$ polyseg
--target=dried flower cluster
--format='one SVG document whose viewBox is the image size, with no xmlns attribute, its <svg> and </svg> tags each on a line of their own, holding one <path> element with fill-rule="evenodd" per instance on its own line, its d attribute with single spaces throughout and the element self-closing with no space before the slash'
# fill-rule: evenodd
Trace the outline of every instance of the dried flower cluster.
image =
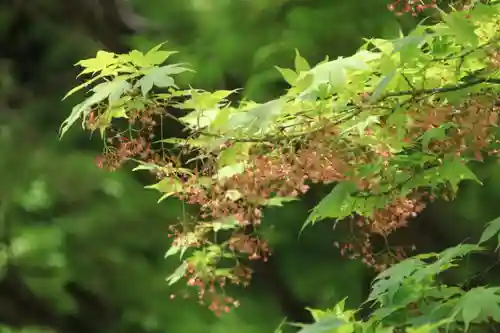
<svg viewBox="0 0 500 333">
<path fill-rule="evenodd" d="M 130 158 L 137 158 L 141 160 L 161 164 L 163 159 L 159 153 L 151 149 L 151 141 L 154 137 L 154 127 L 158 124 L 153 118 L 163 112 L 158 109 L 148 109 L 143 111 L 138 110 L 129 114 L 129 124 L 133 126 L 138 124 L 138 128 L 133 129 L 130 131 L 117 131 L 110 127 L 106 127 L 108 134 L 106 145 L 102 156 L 96 157 L 96 164 L 101 168 L 111 171 L 113 171 L 120 167 Z M 96 115 L 97 111 L 91 111 L 86 121 L 86 129 L 93 131 L 99 128 L 103 123 L 103 116 Z"/>
<path fill-rule="evenodd" d="M 404 247 L 397 247 L 392 249 L 388 247 L 384 253 L 379 254 L 375 254 L 374 247 L 372 241 L 373 236 L 376 235 L 383 237 L 387 242 L 387 237 L 396 230 L 407 226 L 409 221 L 425 209 L 426 204 L 423 199 L 425 194 L 417 194 L 410 198 L 395 198 L 393 202 L 385 208 L 376 210 L 371 218 L 363 217 L 355 217 L 350 220 L 351 226 L 353 233 L 352 239 L 347 243 L 343 244 L 336 242 L 333 244 L 340 249 L 341 256 L 347 256 L 351 259 L 356 259 L 360 258 L 362 262 L 368 266 L 372 267 L 377 271 L 382 271 L 388 268 L 392 264 L 406 258 L 407 254 Z M 409 248 L 414 249 L 414 245 L 408 245 Z"/>
<path fill-rule="evenodd" d="M 416 16 L 422 12 L 426 9 L 433 8 L 437 8 L 437 0 L 430 0 L 429 2 L 422 0 L 395 0 L 388 5 L 388 9 L 394 13 L 399 16 L 411 13 L 412 16 Z"/>
<path fill-rule="evenodd" d="M 496 142 L 494 130 L 498 122 L 500 108 L 496 106 L 497 96 L 482 95 L 472 97 L 458 107 L 449 105 L 437 107 L 433 106 L 426 106 L 422 109 L 409 112 L 409 116 L 413 119 L 413 123 L 410 127 L 410 136 L 417 137 L 432 129 L 437 129 L 441 126 L 448 124 L 448 128 L 444 129 L 443 126 L 441 133 L 436 132 L 435 140 L 429 143 L 429 149 L 434 152 L 440 154 L 445 154 L 454 153 L 458 156 L 471 157 L 479 161 L 483 160 L 483 151 L 490 155 L 498 153 L 496 149 L 488 149 L 489 146 Z"/>
<path fill-rule="evenodd" d="M 207 277 L 208 276 L 200 277 L 199 272 L 193 264 L 188 264 L 184 277 L 187 281 L 187 285 L 196 289 L 197 290 L 196 294 L 197 300 L 200 305 L 208 305 L 208 308 L 218 316 L 224 313 L 230 312 L 231 308 L 235 308 L 239 306 L 239 302 L 233 298 L 228 296 L 225 296 L 223 290 L 227 283 L 238 285 L 242 284 L 247 286 L 250 280 L 251 272 L 248 268 L 235 269 L 231 270 L 235 277 L 230 278 L 217 276 L 214 275 Z M 189 294 L 183 293 L 184 298 L 189 298 Z M 176 298 L 175 294 L 171 294 L 170 298 L 172 299 Z"/>
<path fill-rule="evenodd" d="M 263 155 L 256 151 L 249 159 L 252 163 L 242 172 L 232 176 L 221 183 L 217 182 L 206 188 L 200 188 L 197 175 L 187 180 L 181 198 L 189 203 L 202 205 L 202 218 L 220 219 L 233 215 L 239 222 L 243 226 L 260 224 L 262 216 L 261 206 L 272 196 L 287 197 L 295 197 L 306 192 L 309 188 L 308 181 L 315 183 L 330 183 L 345 179 L 347 165 L 344 161 L 346 157 L 331 145 L 328 138 L 333 137 L 330 129 L 323 129 L 310 138 L 300 149 L 291 149 L 278 144 L 272 154 Z"/>
</svg>

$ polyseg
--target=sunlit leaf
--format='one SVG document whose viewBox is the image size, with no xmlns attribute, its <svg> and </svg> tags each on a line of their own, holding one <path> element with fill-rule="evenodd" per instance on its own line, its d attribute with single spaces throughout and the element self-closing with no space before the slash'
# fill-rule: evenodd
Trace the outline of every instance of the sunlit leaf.
<svg viewBox="0 0 500 333">
<path fill-rule="evenodd" d="M 456 37 L 458 42 L 469 44 L 473 46 L 478 46 L 478 37 L 475 33 L 476 27 L 472 21 L 465 18 L 463 13 L 455 11 L 449 14 L 441 10 L 440 9 L 441 16 L 448 26 L 450 33 Z"/>
<path fill-rule="evenodd" d="M 298 200 L 298 198 L 294 197 L 272 197 L 274 198 L 267 199 L 264 205 L 269 206 L 276 206 L 281 207 L 285 203 Z"/>
<path fill-rule="evenodd" d="M 94 87 L 92 90 L 94 93 L 86 102 L 90 105 L 96 104 L 102 101 L 107 98 L 109 98 L 109 105 L 113 104 L 119 100 L 120 98 L 131 86 L 125 79 L 118 77 L 115 80 L 107 82 L 104 82 Z"/>
<path fill-rule="evenodd" d="M 171 256 L 175 255 L 180 252 L 181 249 L 182 248 L 176 245 L 172 245 L 168 250 L 165 255 L 164 257 L 167 258 Z"/>
<path fill-rule="evenodd" d="M 360 51 L 353 56 L 346 58 L 339 58 L 339 59 L 323 63 L 311 69 L 311 73 L 313 74 L 314 78 L 312 85 L 304 93 L 316 90 L 320 84 L 327 83 L 338 89 L 347 84 L 347 70 L 354 70 L 367 71 L 370 67 L 366 64 L 371 61 L 380 58 L 380 54 L 367 51 Z"/>
<path fill-rule="evenodd" d="M 352 326 L 352 324 L 346 322 L 334 316 L 328 318 L 324 318 L 312 324 L 307 325 L 297 332 L 300 333 L 327 333 L 334 332 L 342 327 L 348 326 Z M 352 333 L 352 328 L 351 330 L 344 333 Z"/>
<path fill-rule="evenodd" d="M 140 164 L 134 168 L 133 167 L 132 171 L 136 171 L 143 170 L 152 171 L 158 168 L 159 167 L 157 164 L 151 163 L 147 163 L 141 162 L 139 161 Z"/>
<path fill-rule="evenodd" d="M 297 73 L 310 70 L 310 66 L 306 59 L 302 57 L 297 49 L 295 49 L 295 57 L 294 62 L 295 68 Z"/>
<path fill-rule="evenodd" d="M 155 189 L 163 193 L 162 197 L 157 201 L 160 202 L 165 199 L 182 191 L 183 187 L 181 181 L 176 178 L 174 178 L 166 177 L 159 181 L 158 183 L 151 185 L 146 186 L 145 188 L 151 189 Z"/>
<path fill-rule="evenodd" d="M 139 80 L 137 84 L 141 89 L 143 95 L 146 96 L 153 86 L 161 88 L 176 87 L 174 79 L 170 75 L 168 69 L 161 67 L 155 67 L 148 70 L 143 77 Z"/>
<path fill-rule="evenodd" d="M 188 263 L 185 261 L 173 272 L 175 273 L 172 274 L 166 279 L 169 285 L 172 285 L 179 281 L 184 275 L 188 267 Z"/>
<path fill-rule="evenodd" d="M 284 101 L 280 99 L 261 104 L 256 106 L 244 112 L 240 112 L 232 114 L 228 122 L 227 126 L 233 129 L 243 129 L 248 135 L 252 135 L 260 133 L 264 134 L 267 130 L 274 122 L 275 118 L 281 114 L 284 105 Z"/>
<path fill-rule="evenodd" d="M 145 55 L 146 62 L 150 64 L 151 65 L 159 65 L 163 63 L 172 55 L 178 53 L 177 51 L 163 51 L 158 49 L 160 48 L 155 47 L 147 52 Z M 162 45 L 163 44 L 158 45 L 161 47 Z"/>
</svg>

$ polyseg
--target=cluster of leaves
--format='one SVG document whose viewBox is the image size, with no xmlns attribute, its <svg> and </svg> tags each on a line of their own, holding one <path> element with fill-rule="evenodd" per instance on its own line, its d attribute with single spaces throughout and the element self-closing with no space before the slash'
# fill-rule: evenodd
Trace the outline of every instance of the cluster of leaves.
<svg viewBox="0 0 500 333">
<path fill-rule="evenodd" d="M 478 327 L 490 325 L 494 322 L 500 322 L 500 288 L 480 286 L 466 290 L 461 286 L 446 285 L 439 281 L 441 273 L 458 266 L 460 259 L 485 250 L 480 245 L 496 235 L 500 227 L 500 223 L 496 220 L 489 225 L 489 230 L 484 232 L 479 244 L 463 244 L 447 249 L 440 253 L 431 253 L 415 256 L 401 261 L 378 275 L 373 282 L 371 292 L 366 302 L 372 306 L 373 310 L 367 319 L 361 321 L 356 319 L 355 315 L 357 311 L 344 309 L 344 300 L 333 308 L 323 311 L 310 309 L 316 323 L 309 325 L 302 325 L 301 333 L 326 332 L 341 332 L 345 333 L 364 332 L 371 332 L 375 333 L 392 332 L 398 329 L 414 333 L 424 333 L 448 331 L 455 332 L 466 332 L 472 326 Z"/>
<path fill-rule="evenodd" d="M 441 274 L 458 266 L 463 258 L 474 254 L 479 255 L 487 248 L 482 246 L 495 236 L 500 237 L 500 219 L 498 218 L 489 223 L 478 244 L 461 244 L 438 253 L 430 253 L 414 256 L 397 263 L 378 275 L 372 283 L 371 293 L 365 303 L 370 305 L 373 310 L 366 320 L 356 320 L 356 310 L 346 310 L 344 306 L 345 299 L 331 309 L 323 310 L 309 309 L 316 322 L 310 325 L 297 325 L 303 328 L 299 333 L 339 332 L 346 333 L 363 332 L 378 333 L 393 332 L 397 329 L 412 333 L 430 333 L 447 331 L 456 332 L 466 332 L 472 327 L 487 327 L 495 322 L 500 322 L 500 288 L 480 286 L 464 290 L 463 285 L 446 285 L 440 281 Z"/>
<path fill-rule="evenodd" d="M 184 217 L 181 227 L 172 232 L 174 241 L 166 256 L 179 254 L 184 262 L 168 279 L 172 284 L 185 277 L 188 285 L 197 288 L 197 297 L 217 313 L 226 312 L 238 302 L 224 295 L 224 287 L 229 283 L 247 285 L 252 272 L 243 259 L 266 259 L 271 253 L 266 241 L 259 237 L 258 232 L 265 206 L 280 206 L 308 191 L 312 183 L 336 184 L 332 190 L 312 211 L 304 226 L 326 219 L 351 223 L 358 240 L 341 246 L 355 257 L 362 257 L 364 262 L 390 275 L 405 265 L 424 266 L 423 258 L 415 258 L 386 270 L 389 266 L 405 257 L 404 251 L 388 252 L 380 257 L 373 255 L 372 235 L 388 236 L 395 230 L 404 226 L 435 198 L 453 198 L 462 180 L 479 181 L 466 164 L 470 161 L 482 161 L 484 156 L 498 154 L 498 143 L 495 138 L 499 110 L 497 106 L 500 63 L 499 37 L 500 6 L 477 3 L 459 11 L 445 12 L 437 10 L 443 20 L 435 25 L 418 27 L 408 35 L 395 40 L 370 39 L 351 57 L 323 61 L 312 67 L 297 51 L 294 69 L 277 68 L 291 87 L 283 96 L 262 104 L 246 100 L 235 103 L 228 101 L 237 91 L 208 92 L 198 89 L 180 89 L 175 82 L 174 76 L 190 70 L 183 64 L 162 65 L 173 52 L 162 51 L 160 45 L 144 53 L 137 51 L 119 55 L 102 51 L 94 58 L 80 61 L 83 75 L 92 74 L 88 80 L 68 93 L 88 88 L 92 95 L 74 108 L 61 127 L 61 136 L 81 117 L 87 130 L 99 130 L 106 147 L 97 164 L 112 170 L 129 160 L 137 163 L 135 170 L 148 170 L 158 178 L 158 183 L 148 186 L 162 192 L 162 199 L 174 196 L 199 207 L 199 213 Z M 186 131 L 185 137 L 155 139 L 155 125 L 162 125 L 165 120 L 182 123 Z M 392 303 L 385 300 L 381 307 L 387 312 Z M 435 255 L 437 265 L 445 254 Z M 434 267 L 425 277 L 438 273 Z M 423 286 L 421 275 L 415 284 Z"/>
</svg>

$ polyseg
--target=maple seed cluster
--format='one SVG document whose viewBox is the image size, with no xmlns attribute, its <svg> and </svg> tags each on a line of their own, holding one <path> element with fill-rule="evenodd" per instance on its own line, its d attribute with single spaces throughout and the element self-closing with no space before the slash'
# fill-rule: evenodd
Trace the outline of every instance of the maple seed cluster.
<svg viewBox="0 0 500 333">
<path fill-rule="evenodd" d="M 356 182 L 360 189 L 368 189 L 376 187 L 373 179 L 357 177 L 355 171 L 357 165 L 370 162 L 381 157 L 388 160 L 389 156 L 384 150 L 372 155 L 361 151 L 356 155 L 344 153 L 351 147 L 337 140 L 338 128 L 326 127 L 310 135 L 296 150 L 284 145 L 276 145 L 272 153 L 264 155 L 257 150 L 249 157 L 252 163 L 241 173 L 232 176 L 220 183 L 216 182 L 208 187 L 200 187 L 198 183 L 199 176 L 193 176 L 185 182 L 183 190 L 178 197 L 191 204 L 200 204 L 203 219 L 222 220 L 232 216 L 238 221 L 241 230 L 250 225 L 256 228 L 261 223 L 262 213 L 262 205 L 274 195 L 281 197 L 296 197 L 307 192 L 311 183 L 327 184 L 347 180 Z M 367 245 L 361 248 L 358 254 L 364 257 L 363 261 L 372 266 L 377 266 L 375 256 L 371 252 L 370 235 L 377 234 L 388 236 L 393 230 L 407 225 L 408 221 L 425 207 L 417 199 L 399 198 L 386 208 L 375 211 L 374 218 L 358 221 L 358 229 L 363 230 Z M 236 231 L 228 242 L 230 250 L 249 255 L 247 259 L 266 259 L 269 254 L 267 243 L 256 237 Z M 236 197 L 227 193 L 239 193 Z"/>
<path fill-rule="evenodd" d="M 394 249 L 386 249 L 385 253 L 377 256 L 374 255 L 374 247 L 372 241 L 373 235 L 377 235 L 382 237 L 387 240 L 388 236 L 396 230 L 407 226 L 410 220 L 414 218 L 425 209 L 426 203 L 423 198 L 428 197 L 427 193 L 415 193 L 411 197 L 401 198 L 395 198 L 391 204 L 384 208 L 375 210 L 371 218 L 360 216 L 350 219 L 351 227 L 354 232 L 353 238 L 350 242 L 343 244 L 336 242 L 334 243 L 335 247 L 339 248 L 341 256 L 346 256 L 351 259 L 360 259 L 363 263 L 379 272 L 385 270 L 391 265 L 400 261 L 407 257 L 407 253 L 404 247 L 397 247 Z M 414 249 L 413 244 L 409 248 Z"/>
<path fill-rule="evenodd" d="M 395 0 L 387 6 L 389 10 L 399 16 L 406 14 L 411 13 L 412 16 L 416 16 L 422 12 L 426 9 L 433 8 L 437 8 L 437 0 L 430 0 L 429 4 L 421 0 Z"/>
<path fill-rule="evenodd" d="M 138 123 L 140 127 L 124 132 L 120 132 L 106 125 L 106 143 L 104 151 L 102 155 L 97 157 L 95 161 L 99 168 L 103 168 L 109 171 L 113 171 L 122 166 L 125 162 L 131 158 L 137 158 L 142 161 L 155 162 L 160 163 L 163 159 L 152 149 L 150 140 L 154 138 L 153 128 L 157 125 L 154 116 L 160 114 L 160 110 L 149 109 L 142 111 L 137 111 L 129 113 L 129 123 L 131 127 Z M 93 131 L 104 125 L 103 120 L 98 114 L 98 111 L 91 111 L 85 123 L 86 128 Z"/>
<path fill-rule="evenodd" d="M 199 304 L 206 306 L 218 316 L 224 313 L 230 312 L 231 308 L 235 308 L 239 306 L 239 301 L 225 294 L 225 288 L 227 284 L 248 287 L 253 271 L 249 268 L 239 264 L 227 270 L 227 274 L 221 275 L 217 275 L 214 267 L 204 265 L 203 267 L 197 266 L 188 260 L 186 262 L 187 266 L 182 278 L 184 278 L 188 287 L 196 289 L 196 299 Z M 167 234 L 169 238 L 173 238 L 172 246 L 184 248 L 192 247 L 196 248 L 208 245 L 213 245 L 208 239 L 203 237 L 204 233 L 200 224 L 194 227 L 199 229 L 190 234 L 185 229 L 185 225 L 182 226 L 182 232 L 180 227 L 175 225 L 168 226 L 171 233 Z M 181 296 L 186 299 L 193 297 L 185 290 L 181 290 Z M 177 296 L 173 294 L 169 297 L 173 300 Z"/>
<path fill-rule="evenodd" d="M 231 278 L 212 275 L 209 279 L 208 277 L 200 278 L 194 264 L 188 263 L 184 277 L 187 281 L 187 286 L 197 288 L 196 298 L 199 304 L 202 305 L 208 305 L 209 310 L 213 311 L 218 317 L 223 313 L 229 313 L 232 308 L 236 308 L 239 306 L 239 302 L 233 298 L 225 295 L 219 291 L 225 287 L 227 283 L 238 285 L 243 284 L 246 286 L 249 282 L 251 274 L 250 270 L 246 268 L 233 269 Z M 173 294 L 169 297 L 174 300 L 175 294 Z M 183 294 L 184 298 L 189 298 L 189 295 Z"/>
</svg>

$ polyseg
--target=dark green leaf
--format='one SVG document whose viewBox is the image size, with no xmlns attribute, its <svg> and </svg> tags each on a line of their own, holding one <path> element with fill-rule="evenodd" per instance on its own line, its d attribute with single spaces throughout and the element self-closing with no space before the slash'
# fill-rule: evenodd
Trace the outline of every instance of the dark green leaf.
<svg viewBox="0 0 500 333">
<path fill-rule="evenodd" d="M 422 136 L 422 146 L 424 150 L 428 150 L 429 143 L 433 140 L 442 140 L 446 139 L 446 128 L 441 126 L 436 128 L 432 128 L 426 131 Z"/>
<path fill-rule="evenodd" d="M 307 226 L 319 220 L 327 218 L 341 218 L 349 215 L 352 211 L 352 201 L 350 206 L 346 208 L 346 203 L 351 198 L 350 194 L 356 190 L 356 186 L 350 182 L 341 182 L 335 186 L 333 190 L 315 207 L 313 209 L 303 226 L 302 231 Z"/>
<path fill-rule="evenodd" d="M 500 217 L 498 217 L 493 220 L 489 222 L 488 223 L 486 228 L 482 234 L 480 239 L 479 244 L 481 244 L 489 240 L 493 237 L 500 232 Z"/>
<path fill-rule="evenodd" d="M 287 83 L 289 83 L 292 87 L 295 83 L 298 75 L 297 74 L 297 73 L 290 69 L 286 68 L 281 68 L 277 66 L 274 67 L 281 73 L 281 74 Z"/>
</svg>

